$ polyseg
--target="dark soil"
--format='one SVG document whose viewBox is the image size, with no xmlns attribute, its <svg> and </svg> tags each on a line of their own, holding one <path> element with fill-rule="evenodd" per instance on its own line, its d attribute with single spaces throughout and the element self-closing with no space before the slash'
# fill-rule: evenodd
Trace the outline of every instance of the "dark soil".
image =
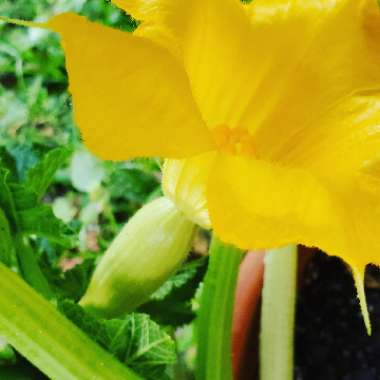
<svg viewBox="0 0 380 380">
<path fill-rule="evenodd" d="M 336 258 L 317 253 L 312 258 L 306 266 L 304 276 L 304 283 L 299 294 L 297 310 L 296 343 L 296 380 L 380 380 L 380 270 L 372 266 L 367 267 L 366 280 L 366 291 L 373 330 L 372 337 L 367 336 L 360 311 L 355 289 L 351 274 L 343 262 Z"/>
</svg>

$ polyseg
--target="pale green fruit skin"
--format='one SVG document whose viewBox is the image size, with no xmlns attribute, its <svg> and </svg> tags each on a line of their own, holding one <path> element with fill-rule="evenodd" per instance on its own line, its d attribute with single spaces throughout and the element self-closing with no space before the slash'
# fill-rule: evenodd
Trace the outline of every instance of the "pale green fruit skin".
<svg viewBox="0 0 380 380">
<path fill-rule="evenodd" d="M 106 317 L 115 317 L 131 311 L 146 301 L 152 293 L 160 287 L 185 259 L 189 251 L 195 228 L 194 223 L 187 219 L 167 197 L 161 197 L 144 206 L 131 218 L 118 235 L 105 253 L 95 271 L 87 291 L 80 303 L 84 307 L 88 308 L 100 315 Z"/>
</svg>

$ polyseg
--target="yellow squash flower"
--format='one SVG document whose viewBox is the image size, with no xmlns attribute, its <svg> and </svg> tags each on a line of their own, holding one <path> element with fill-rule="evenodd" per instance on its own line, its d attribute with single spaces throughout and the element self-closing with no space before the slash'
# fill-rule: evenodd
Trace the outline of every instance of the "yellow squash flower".
<svg viewBox="0 0 380 380">
<path fill-rule="evenodd" d="M 171 159 L 164 165 L 164 191 L 190 219 L 204 226 L 212 226 L 220 238 L 241 248 L 268 248 L 297 243 L 318 247 L 324 251 L 342 257 L 354 270 L 356 281 L 361 283 L 366 263 L 380 264 L 380 11 L 376 0 L 255 0 L 248 5 L 235 0 L 114 0 L 115 4 L 142 22 L 133 35 L 90 22 L 74 14 L 63 14 L 52 19 L 47 26 L 61 34 L 65 51 L 76 120 L 87 146 L 96 154 L 106 159 L 117 160 L 140 156 L 159 156 Z"/>
</svg>

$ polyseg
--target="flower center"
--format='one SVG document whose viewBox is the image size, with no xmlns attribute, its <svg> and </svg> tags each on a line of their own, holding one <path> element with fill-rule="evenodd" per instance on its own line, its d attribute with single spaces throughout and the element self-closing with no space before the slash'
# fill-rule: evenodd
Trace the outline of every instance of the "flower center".
<svg viewBox="0 0 380 380">
<path fill-rule="evenodd" d="M 253 136 L 245 129 L 240 127 L 234 128 L 230 128 L 225 125 L 218 125 L 213 131 L 215 141 L 218 149 L 224 153 L 233 155 L 252 156 L 256 156 L 256 151 Z"/>
</svg>

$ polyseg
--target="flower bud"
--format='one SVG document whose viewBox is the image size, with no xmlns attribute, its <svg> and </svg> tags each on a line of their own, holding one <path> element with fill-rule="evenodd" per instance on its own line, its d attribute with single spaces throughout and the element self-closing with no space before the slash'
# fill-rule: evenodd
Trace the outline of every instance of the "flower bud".
<svg viewBox="0 0 380 380">
<path fill-rule="evenodd" d="M 95 271 L 90 283 L 88 290 L 80 302 L 81 305 L 105 317 L 114 317 L 129 312 L 147 300 L 150 294 L 157 290 L 177 268 L 187 256 L 193 236 L 195 225 L 184 216 L 167 197 L 161 197 L 142 207 L 127 223 L 105 253 Z"/>
</svg>

